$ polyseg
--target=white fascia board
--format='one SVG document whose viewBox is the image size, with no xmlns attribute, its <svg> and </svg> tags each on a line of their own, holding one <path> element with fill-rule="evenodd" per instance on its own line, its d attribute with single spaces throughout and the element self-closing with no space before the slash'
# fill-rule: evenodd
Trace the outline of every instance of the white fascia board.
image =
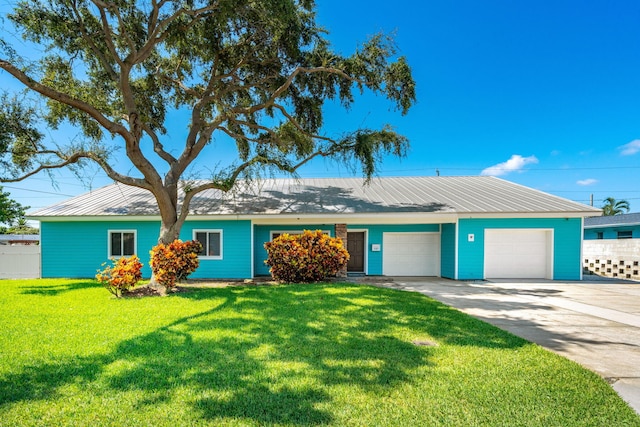
<svg viewBox="0 0 640 427">
<path fill-rule="evenodd" d="M 249 217 L 255 225 L 299 224 L 318 224 L 345 223 L 351 225 L 380 224 L 430 224 L 455 223 L 456 219 L 456 214 L 441 214 L 437 215 L 408 213 L 391 213 L 373 214 L 354 214 L 332 215 L 303 214 L 258 215 Z"/>
<path fill-rule="evenodd" d="M 345 214 L 300 214 L 290 213 L 241 215 L 235 214 L 189 215 L 186 221 L 241 220 L 248 220 L 257 225 L 266 224 L 287 224 L 304 223 L 309 224 L 346 223 L 355 225 L 360 224 L 386 224 L 390 223 L 403 224 L 431 224 L 454 223 L 460 219 L 515 218 L 582 218 L 586 216 L 592 216 L 592 212 L 525 212 L 503 213 L 465 213 L 461 214 L 451 213 L 432 213 L 401 212 L 397 213 L 367 213 Z M 161 217 L 157 215 L 106 215 L 102 216 L 98 215 L 52 216 L 32 216 L 27 215 L 26 219 L 44 222 L 84 222 L 107 221 L 114 222 L 137 221 L 160 221 Z"/>
<path fill-rule="evenodd" d="M 592 212 L 515 212 L 511 213 L 465 213 L 456 215 L 458 219 L 484 219 L 497 218 L 501 219 L 512 218 L 583 218 L 586 216 L 592 216 Z"/>
<path fill-rule="evenodd" d="M 137 221 L 161 221 L 161 216 L 134 216 L 114 215 L 112 216 L 26 216 L 27 219 L 43 222 L 114 222 Z"/>
</svg>

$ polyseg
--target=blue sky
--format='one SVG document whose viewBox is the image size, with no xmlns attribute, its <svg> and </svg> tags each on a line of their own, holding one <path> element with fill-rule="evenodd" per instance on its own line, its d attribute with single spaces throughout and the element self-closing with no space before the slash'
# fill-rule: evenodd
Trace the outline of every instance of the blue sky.
<svg viewBox="0 0 640 427">
<path fill-rule="evenodd" d="M 406 116 L 400 116 L 384 98 L 364 94 L 348 113 L 333 107 L 327 107 L 327 133 L 336 134 L 362 127 L 376 128 L 387 122 L 410 139 L 411 149 L 408 158 L 386 160 L 380 172 L 381 176 L 436 175 L 472 175 L 489 174 L 587 204 L 592 193 L 597 207 L 606 196 L 629 200 L 632 211 L 640 211 L 640 16 L 640 1 L 565 1 L 449 0 L 427 1 L 356 1 L 318 0 L 318 20 L 329 32 L 329 37 L 338 51 L 348 54 L 369 35 L 380 31 L 395 32 L 400 54 L 407 57 L 417 83 L 418 102 Z M 37 176 L 22 183 L 4 184 L 5 190 L 21 203 L 37 209 L 88 190 L 68 174 L 59 174 L 55 188 L 46 176 Z M 319 159 L 300 172 L 303 177 L 352 176 L 350 171 Z M 93 188 L 111 183 L 101 171 L 91 171 Z M 177 121 L 170 130 L 170 140 L 179 141 L 185 125 Z M 215 164 L 220 150 L 213 150 L 203 159 L 208 164 Z M 9 77 L 0 73 L 0 85 L 7 86 Z"/>
</svg>

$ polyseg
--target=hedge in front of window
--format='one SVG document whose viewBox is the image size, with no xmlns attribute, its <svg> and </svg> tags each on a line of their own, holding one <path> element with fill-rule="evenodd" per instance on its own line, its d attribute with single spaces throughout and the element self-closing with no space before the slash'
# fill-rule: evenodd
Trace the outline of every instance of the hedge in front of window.
<svg viewBox="0 0 640 427">
<path fill-rule="evenodd" d="M 184 279 L 190 274 L 194 272 L 199 266 L 198 254 L 202 249 L 201 243 L 195 240 L 184 242 L 180 240 L 176 240 L 169 244 L 159 244 L 150 250 L 151 259 L 150 264 L 154 276 L 157 282 L 167 288 L 174 288 L 177 282 Z"/>
<path fill-rule="evenodd" d="M 264 246 L 268 253 L 268 257 L 265 263 L 271 267 L 270 272 L 275 280 L 290 283 L 308 283 L 322 280 L 328 277 L 334 276 L 348 263 L 349 255 L 340 238 L 333 238 L 319 230 L 313 231 L 305 230 L 303 234 L 297 235 L 282 234 L 271 242 L 267 242 Z"/>
</svg>

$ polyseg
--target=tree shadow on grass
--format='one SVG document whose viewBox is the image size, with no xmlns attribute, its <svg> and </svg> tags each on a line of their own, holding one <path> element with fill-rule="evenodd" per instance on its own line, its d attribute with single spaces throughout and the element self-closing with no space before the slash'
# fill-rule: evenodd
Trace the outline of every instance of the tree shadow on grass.
<svg viewBox="0 0 640 427">
<path fill-rule="evenodd" d="M 45 284 L 39 284 L 36 286 L 22 286 L 21 289 L 23 294 L 50 296 L 54 296 L 73 291 L 91 288 L 101 287 L 101 285 L 94 281 L 87 281 L 77 282 L 69 281 L 56 284 L 47 285 Z"/>
<path fill-rule="evenodd" d="M 9 404 L 22 401 L 44 400 L 54 398 L 57 394 L 58 388 L 67 384 L 76 382 L 83 383 L 88 383 L 95 380 L 102 373 L 102 366 L 107 360 L 100 357 L 94 358 L 74 358 L 60 361 L 56 363 L 50 363 L 24 366 L 21 371 L 0 377 L 0 407 Z"/>
<path fill-rule="evenodd" d="M 102 393 L 110 395 L 136 391 L 133 407 L 142 411 L 149 405 L 183 399 L 180 405 L 191 405 L 193 418 L 219 423 L 229 418 L 264 424 L 279 423 L 302 425 L 328 424 L 336 420 L 330 410 L 333 387 L 351 387 L 354 393 L 365 392 L 375 396 L 391 387 L 412 382 L 415 370 L 431 366 L 434 348 L 414 346 L 409 339 L 399 338 L 395 332 L 398 328 L 409 328 L 416 338 L 430 338 L 441 344 L 471 345 L 494 348 L 508 348 L 523 345 L 525 341 L 509 336 L 431 300 L 414 294 L 363 286 L 310 285 L 279 287 L 243 287 L 195 291 L 170 297 L 215 302 L 211 309 L 178 319 L 150 333 L 121 342 L 112 353 L 102 356 L 64 360 L 57 364 L 27 367 L 17 374 L 0 379 L 0 405 L 19 401 L 54 398 L 60 386 L 73 382 L 83 384 L 94 382 L 105 384 Z"/>
</svg>

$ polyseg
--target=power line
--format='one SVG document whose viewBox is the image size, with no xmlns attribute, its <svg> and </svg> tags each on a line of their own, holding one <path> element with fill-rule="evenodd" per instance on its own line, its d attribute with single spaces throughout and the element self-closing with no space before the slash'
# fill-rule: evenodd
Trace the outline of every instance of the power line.
<svg viewBox="0 0 640 427">
<path fill-rule="evenodd" d="M 17 187 L 3 185 L 2 187 L 12 189 L 24 191 L 31 192 L 47 194 L 62 196 L 69 197 L 74 197 L 74 195 L 65 194 L 56 192 L 50 192 L 46 191 L 29 189 Z"/>
</svg>

